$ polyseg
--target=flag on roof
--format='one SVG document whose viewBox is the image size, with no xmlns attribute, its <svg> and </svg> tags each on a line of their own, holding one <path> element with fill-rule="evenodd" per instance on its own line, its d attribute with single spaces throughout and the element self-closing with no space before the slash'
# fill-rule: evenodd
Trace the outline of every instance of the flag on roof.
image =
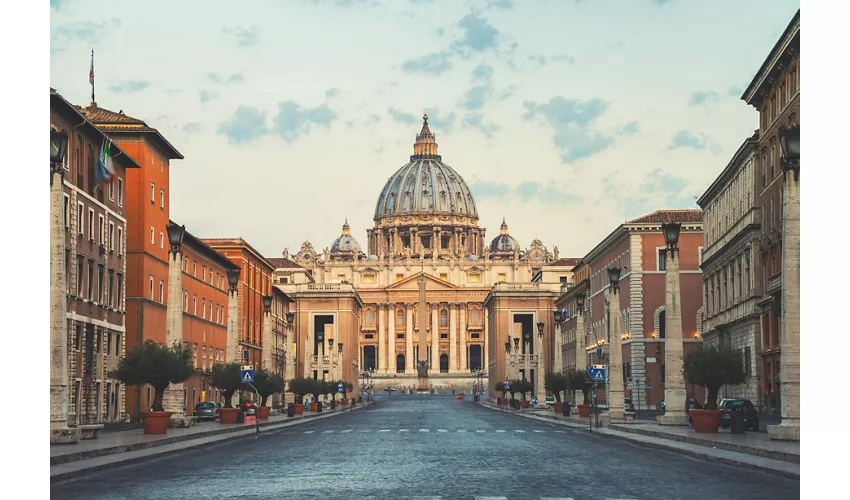
<svg viewBox="0 0 850 500">
<path fill-rule="evenodd" d="M 112 178 L 115 174 L 114 169 L 111 150 L 111 142 L 109 139 L 105 139 L 102 144 L 100 155 L 96 166 L 95 177 L 96 183 L 100 184 L 112 182 Z"/>
</svg>

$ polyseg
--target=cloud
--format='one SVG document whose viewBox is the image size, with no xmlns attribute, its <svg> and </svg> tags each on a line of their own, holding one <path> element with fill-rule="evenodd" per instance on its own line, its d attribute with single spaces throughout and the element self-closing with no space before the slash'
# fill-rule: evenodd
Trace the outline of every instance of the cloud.
<svg viewBox="0 0 850 500">
<path fill-rule="evenodd" d="M 452 68 L 451 58 L 452 54 L 448 50 L 425 55 L 416 59 L 407 60 L 402 63 L 401 68 L 404 72 L 411 73 L 420 72 L 438 75 Z"/>
<path fill-rule="evenodd" d="M 695 208 L 695 201 L 693 193 L 686 189 L 689 185 L 688 181 L 684 178 L 673 175 L 657 168 L 647 174 L 637 188 L 628 190 L 629 196 L 620 199 L 619 203 L 627 213 L 629 217 L 636 216 L 661 209 L 674 209 Z"/>
<path fill-rule="evenodd" d="M 632 121 L 621 127 L 620 127 L 619 131 L 620 135 L 632 135 L 638 132 L 640 128 L 637 121 Z"/>
<path fill-rule="evenodd" d="M 408 0 L 410 3 L 417 4 L 433 3 L 435 1 L 433 0 Z"/>
<path fill-rule="evenodd" d="M 391 119 L 399 123 L 407 125 L 412 125 L 417 123 L 421 119 L 410 113 L 405 112 L 393 107 L 389 107 L 387 112 Z"/>
<path fill-rule="evenodd" d="M 218 73 L 207 73 L 207 78 L 215 83 L 225 85 L 244 82 L 244 75 L 240 72 L 229 75 L 225 75 Z"/>
<path fill-rule="evenodd" d="M 727 90 L 727 96 L 732 97 L 736 97 L 736 98 L 740 97 L 743 93 L 743 91 L 740 86 L 736 85 L 731 85 Z"/>
<path fill-rule="evenodd" d="M 200 132 L 202 126 L 198 123 L 186 123 L 182 128 L 183 131 L 188 134 L 192 134 Z"/>
<path fill-rule="evenodd" d="M 357 4 L 363 4 L 373 2 L 373 0 L 309 0 L 314 4 L 330 4 L 335 6 L 346 7 L 351 6 Z"/>
<path fill-rule="evenodd" d="M 575 61 L 573 57 L 565 54 L 552 56 L 538 55 L 532 54 L 534 55 L 528 55 L 526 58 L 541 67 L 545 66 L 551 63 L 560 62 L 570 65 L 574 63 Z"/>
<path fill-rule="evenodd" d="M 218 92 L 210 90 L 203 89 L 199 91 L 199 98 L 201 103 L 204 104 L 208 102 L 213 99 L 217 98 L 220 94 Z"/>
<path fill-rule="evenodd" d="M 503 183 L 484 181 L 474 177 L 469 186 L 474 197 L 480 199 L 489 199 L 506 200 L 515 198 L 525 203 L 536 201 L 548 204 L 567 204 L 581 202 L 582 198 L 549 182 L 533 181 L 526 181 L 513 186 Z"/>
<path fill-rule="evenodd" d="M 479 131 L 488 138 L 491 138 L 500 128 L 499 126 L 492 122 L 485 123 L 482 113 L 467 113 L 460 122 L 465 128 L 472 128 Z"/>
<path fill-rule="evenodd" d="M 669 3 L 672 3 L 672 0 L 649 0 L 653 3 L 659 6 L 662 6 Z"/>
<path fill-rule="evenodd" d="M 454 128 L 456 118 L 455 117 L 455 113 L 451 112 L 449 113 L 445 112 L 438 107 L 425 110 L 429 118 L 429 123 L 432 127 L 432 131 L 445 133 L 447 134 L 451 132 Z"/>
<path fill-rule="evenodd" d="M 382 120 L 381 116 L 373 113 L 370 113 L 366 121 L 367 126 L 369 124 L 378 123 Z"/>
<path fill-rule="evenodd" d="M 492 66 L 483 64 L 476 67 L 472 72 L 472 83 L 479 83 L 470 88 L 465 94 L 460 106 L 470 111 L 478 111 L 482 109 L 487 101 L 494 92 L 494 87 L 492 82 L 494 73 Z"/>
<path fill-rule="evenodd" d="M 109 86 L 110 90 L 119 93 L 132 93 L 137 92 L 143 90 L 149 86 L 150 82 L 143 80 L 128 80 Z"/>
<path fill-rule="evenodd" d="M 219 125 L 218 133 L 226 136 L 231 144 L 240 145 L 251 143 L 257 139 L 269 133 L 269 130 L 266 125 L 266 113 L 255 107 L 240 105 L 229 120 L 226 121 Z"/>
<path fill-rule="evenodd" d="M 515 5 L 513 0 L 487 0 L 487 8 L 494 9 L 492 8 L 512 9 Z"/>
<path fill-rule="evenodd" d="M 457 25 L 463 30 L 463 35 L 449 46 L 457 53 L 468 56 L 475 52 L 484 52 L 498 47 L 499 41 L 499 31 L 484 18 L 473 11 L 461 18 Z"/>
<path fill-rule="evenodd" d="M 75 41 L 83 42 L 88 45 L 97 45 L 100 40 L 106 35 L 111 28 L 117 28 L 121 27 L 121 23 L 120 19 L 114 18 L 109 21 L 104 21 L 100 23 L 96 23 L 87 21 L 81 21 L 68 23 L 57 26 L 52 30 L 51 37 L 51 52 L 59 52 L 64 50 L 65 46 Z"/>
<path fill-rule="evenodd" d="M 330 88 L 326 91 L 325 95 L 327 99 L 332 99 L 340 95 L 340 90 L 337 88 Z"/>
<path fill-rule="evenodd" d="M 64 4 L 64 0 L 50 0 L 50 8 L 57 11 L 61 10 Z"/>
<path fill-rule="evenodd" d="M 223 34 L 230 34 L 235 37 L 238 46 L 245 47 L 256 45 L 259 42 L 260 28 L 255 26 L 244 28 L 240 25 L 235 28 L 231 28 L 223 27 Z"/>
<path fill-rule="evenodd" d="M 561 161 L 567 163 L 587 158 L 599 153 L 612 146 L 614 137 L 591 129 L 594 123 L 607 109 L 608 103 L 598 98 L 583 101 L 575 99 L 568 99 L 557 96 L 550 99 L 548 103 L 542 104 L 526 101 L 522 105 L 527 109 L 523 119 L 527 121 L 535 119 L 543 123 L 547 123 L 554 129 L 553 142 L 556 147 L 562 151 Z"/>
<path fill-rule="evenodd" d="M 303 108 L 297 102 L 290 100 L 279 103 L 277 115 L 274 117 L 271 131 L 282 137 L 285 141 L 290 143 L 299 137 L 308 134 L 314 125 L 328 128 L 338 117 L 337 113 L 324 104 L 310 108 Z"/>
<path fill-rule="evenodd" d="M 690 148 L 700 150 L 707 148 L 708 138 L 705 134 L 695 135 L 686 130 L 679 130 L 673 138 L 670 145 L 668 146 L 668 150 L 671 150 L 685 148 Z"/>
<path fill-rule="evenodd" d="M 718 93 L 712 90 L 707 91 L 696 91 L 692 92 L 687 103 L 691 106 L 702 106 L 715 103 L 718 101 L 719 97 Z"/>
</svg>

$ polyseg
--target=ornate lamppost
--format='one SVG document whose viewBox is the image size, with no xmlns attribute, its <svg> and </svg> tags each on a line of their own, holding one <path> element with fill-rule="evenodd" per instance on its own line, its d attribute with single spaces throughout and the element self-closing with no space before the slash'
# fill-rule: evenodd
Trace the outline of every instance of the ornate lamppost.
<svg viewBox="0 0 850 500">
<path fill-rule="evenodd" d="M 610 422 L 620 421 L 624 419 L 624 389 L 620 327 L 619 284 L 621 272 L 621 267 L 611 267 L 607 269 L 610 283 L 608 310 L 610 334 L 609 363 L 607 374 L 609 400 L 608 405 L 608 418 Z"/>
<path fill-rule="evenodd" d="M 535 380 L 533 380 L 534 388 L 534 393 L 538 398 L 538 403 L 545 402 L 545 393 L 541 394 L 537 394 L 537 390 L 544 391 L 545 370 L 545 350 L 543 342 L 545 323 L 541 321 L 536 323 L 538 336 L 537 343 L 538 348 L 535 348 Z"/>
<path fill-rule="evenodd" d="M 241 268 L 234 268 L 226 271 L 229 290 L 228 299 L 228 313 L 227 336 L 226 362 L 239 362 L 240 358 L 239 348 L 240 346 L 238 332 L 238 287 Z M 233 408 L 237 407 L 240 398 L 239 391 L 234 391 L 231 402 Z"/>
<path fill-rule="evenodd" d="M 170 248 L 169 252 L 165 344 L 170 347 L 176 343 L 183 347 L 182 296 L 182 245 L 185 235 L 185 225 L 179 225 L 170 222 L 166 227 Z M 163 394 L 163 404 L 164 410 L 172 413 L 170 418 L 169 425 L 175 427 L 181 427 L 190 424 L 184 420 L 185 410 L 183 383 L 170 384 Z"/>
<path fill-rule="evenodd" d="M 780 360 L 780 406 L 782 422 L 778 425 L 768 425 L 768 433 L 771 439 L 789 441 L 799 441 L 800 437 L 800 230 L 799 176 L 800 172 L 800 129 L 798 124 L 778 130 L 783 155 L 781 161 L 784 174 L 784 183 L 781 220 L 782 224 L 782 274 Z"/>
<path fill-rule="evenodd" d="M 687 415 L 685 407 L 686 397 L 685 384 L 683 372 L 683 340 L 681 312 L 681 300 L 679 271 L 680 267 L 678 258 L 679 254 L 678 243 L 681 230 L 681 223 L 669 221 L 661 225 L 666 245 L 665 274 L 665 338 L 664 342 L 665 358 L 665 371 L 664 390 L 665 413 L 657 418 L 660 425 L 688 425 Z"/>
</svg>

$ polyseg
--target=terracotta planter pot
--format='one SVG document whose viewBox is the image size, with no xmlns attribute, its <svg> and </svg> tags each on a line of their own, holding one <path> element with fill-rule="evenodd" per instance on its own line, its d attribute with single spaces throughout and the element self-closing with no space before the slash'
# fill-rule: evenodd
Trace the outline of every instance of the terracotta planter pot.
<svg viewBox="0 0 850 500">
<path fill-rule="evenodd" d="M 236 424 L 238 417 L 239 409 L 235 408 L 219 408 L 219 422 L 222 424 Z"/>
<path fill-rule="evenodd" d="M 310 405 L 311 412 L 315 412 L 314 413 L 318 411 L 318 403 L 316 402 L 311 402 Z"/>
<path fill-rule="evenodd" d="M 302 404 L 295 404 L 294 407 L 296 416 L 301 415 L 303 415 L 304 407 L 304 405 Z"/>
<path fill-rule="evenodd" d="M 157 411 L 152 412 L 141 412 L 144 434 L 166 434 L 168 429 L 169 419 L 173 412 Z"/>
<path fill-rule="evenodd" d="M 553 409 L 556 415 L 563 415 L 563 406 L 564 406 L 563 402 L 555 402 L 553 405 Z"/>
<path fill-rule="evenodd" d="M 690 409 L 690 414 L 694 430 L 699 433 L 717 433 L 723 412 L 719 410 Z"/>
<path fill-rule="evenodd" d="M 580 417 L 591 417 L 592 407 L 591 405 L 581 404 L 582 405 L 577 405 Z"/>
<path fill-rule="evenodd" d="M 525 400 L 521 400 L 520 403 L 520 408 L 525 409 L 527 409 L 529 406 L 529 401 Z"/>
<path fill-rule="evenodd" d="M 343 405 L 349 405 L 350 403 L 349 404 L 349 399 L 347 398 L 345 399 L 343 399 Z"/>
<path fill-rule="evenodd" d="M 271 407 L 265 406 L 259 406 L 257 409 L 257 416 L 259 420 L 266 420 L 269 418 Z"/>
</svg>

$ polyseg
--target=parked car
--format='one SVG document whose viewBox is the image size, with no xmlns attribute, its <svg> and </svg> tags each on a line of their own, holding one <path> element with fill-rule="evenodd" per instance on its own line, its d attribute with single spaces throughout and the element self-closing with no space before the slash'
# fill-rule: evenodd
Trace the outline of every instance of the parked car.
<svg viewBox="0 0 850 500">
<path fill-rule="evenodd" d="M 555 401 L 555 400 L 554 396 L 547 396 L 545 399 L 545 403 L 548 407 L 552 407 L 554 405 Z"/>
<path fill-rule="evenodd" d="M 249 401 L 244 403 L 240 403 L 236 408 L 245 408 L 245 416 L 252 416 L 256 415 L 256 403 Z"/>
<path fill-rule="evenodd" d="M 632 402 L 631 398 L 625 398 L 624 401 L 624 410 L 627 411 L 634 412 L 635 410 L 634 404 Z"/>
<path fill-rule="evenodd" d="M 758 411 L 750 400 L 746 399 L 741 399 L 723 398 L 718 404 L 718 409 L 724 412 L 722 416 L 721 423 L 721 428 L 727 428 L 731 426 L 730 412 L 733 408 L 740 407 L 744 408 L 745 427 L 754 431 L 759 431 L 759 415 Z"/>
<path fill-rule="evenodd" d="M 198 402 L 194 410 L 194 415 L 198 421 L 209 420 L 214 421 L 218 416 L 218 408 L 216 404 L 212 402 Z"/>
</svg>

